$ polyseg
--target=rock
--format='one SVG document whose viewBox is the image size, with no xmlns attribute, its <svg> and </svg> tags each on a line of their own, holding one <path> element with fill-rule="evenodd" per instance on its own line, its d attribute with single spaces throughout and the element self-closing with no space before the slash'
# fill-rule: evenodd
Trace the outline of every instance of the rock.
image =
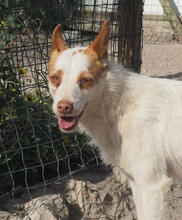
<svg viewBox="0 0 182 220">
<path fill-rule="evenodd" d="M 103 170 L 96 169 L 93 173 L 90 170 L 90 174 L 83 177 L 82 178 L 82 174 L 76 176 L 79 179 L 68 179 L 64 184 L 56 184 L 56 187 L 52 187 L 52 193 L 42 196 L 40 196 L 28 202 L 23 205 L 17 210 L 15 210 L 15 215 L 7 214 L 8 218 L 4 218 L 5 220 L 48 220 L 71 219 L 77 220 L 96 219 L 111 220 L 113 219 L 118 220 L 123 218 L 127 219 L 132 219 L 135 214 L 135 210 L 130 190 L 127 184 L 126 179 L 120 172 L 121 171 L 115 168 L 113 173 L 109 171 L 107 175 L 103 175 Z M 85 180 L 86 176 L 90 180 Z M 59 191 L 61 192 L 62 198 L 60 196 Z M 58 190 L 53 192 L 53 188 L 54 189 Z M 100 179 L 97 177 L 102 177 Z M 17 219 L 12 218 L 17 217 Z M 51 190 L 51 187 L 48 189 Z"/>
<path fill-rule="evenodd" d="M 14 215 L 7 212 L 0 212 L 0 220 L 68 220 L 69 218 L 69 213 L 68 208 L 66 203 L 60 196 L 60 194 L 50 194 L 42 196 L 41 196 L 30 201 L 21 206 L 21 211 L 16 210 Z"/>
<path fill-rule="evenodd" d="M 46 191 L 47 195 L 39 196 L 37 189 L 32 196 L 36 198 L 26 203 L 16 199 L 16 204 L 24 204 L 22 205 L 18 205 L 13 214 L 5 212 L 0 212 L 0 220 L 70 220 L 85 220 L 92 219 L 113 220 L 111 219 L 120 220 L 131 220 L 136 219 L 136 212 L 130 188 L 126 179 L 119 169 L 114 168 L 113 172 L 108 172 L 103 175 L 104 171 L 97 168 L 94 170 L 90 170 L 78 173 L 77 176 L 73 176 L 73 179 L 68 179 L 63 182 L 55 184 L 49 187 L 48 191 Z M 180 220 L 182 215 L 182 183 L 177 182 L 168 188 L 166 198 L 169 203 L 169 210 L 170 216 L 164 220 Z"/>
<path fill-rule="evenodd" d="M 68 208 L 66 203 L 60 196 L 60 194 L 55 194 L 51 195 L 49 194 L 34 199 L 24 205 L 25 217 L 24 216 L 23 220 L 59 220 L 63 219 L 64 220 L 69 219 L 69 213 Z"/>
<path fill-rule="evenodd" d="M 23 220 L 17 216 L 16 216 L 4 211 L 1 211 L 0 214 L 0 220 Z"/>
<path fill-rule="evenodd" d="M 114 167 L 113 169 L 113 173 L 116 180 L 117 181 L 121 183 L 123 183 L 127 181 L 127 178 L 123 171 L 119 168 L 118 167 Z"/>
<path fill-rule="evenodd" d="M 75 218 L 75 220 L 82 219 L 103 219 L 107 220 L 114 219 L 118 220 L 123 218 L 127 219 L 132 219 L 135 215 L 135 207 L 132 199 L 131 192 L 126 182 L 126 178 L 120 176 L 119 171 L 115 169 L 118 175 L 111 175 L 102 182 L 98 184 L 94 184 L 89 182 L 77 180 L 70 180 L 67 184 L 67 191 L 66 198 L 69 204 L 75 205 L 79 209 L 82 214 L 81 218 Z M 73 212 L 70 216 L 76 216 Z M 124 181 L 122 183 L 120 177 Z"/>
<path fill-rule="evenodd" d="M 67 185 L 67 192 L 68 190 L 67 198 L 68 202 L 73 205 L 76 204 L 79 208 L 82 213 L 84 213 L 83 216 L 84 214 L 83 220 L 85 217 L 86 216 L 97 216 L 100 212 L 101 214 L 101 202 L 102 202 L 98 191 L 93 189 L 89 188 L 86 182 L 73 180 L 70 180 L 68 184 Z"/>
</svg>

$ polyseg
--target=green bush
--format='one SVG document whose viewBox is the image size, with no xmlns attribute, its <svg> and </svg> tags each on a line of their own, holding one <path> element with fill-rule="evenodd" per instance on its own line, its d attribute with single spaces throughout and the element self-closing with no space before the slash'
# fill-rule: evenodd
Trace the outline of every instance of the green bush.
<svg viewBox="0 0 182 220">
<path fill-rule="evenodd" d="M 23 32 L 26 27 L 33 33 L 37 33 L 37 27 L 40 27 L 40 24 L 36 24 L 36 21 L 41 22 L 44 33 L 55 25 L 56 19 L 55 6 L 59 1 L 40 0 L 24 1 L 17 0 L 17 1 L 0 0 L 0 87 L 0 198 L 7 196 L 14 196 L 20 187 L 29 191 L 36 185 L 36 188 L 42 184 L 45 186 L 70 174 L 76 170 L 81 169 L 88 164 L 95 164 L 97 162 L 97 156 L 92 147 L 90 148 L 88 143 L 88 139 L 84 136 L 77 134 L 66 135 L 61 133 L 57 124 L 57 120 L 53 117 L 51 109 L 51 100 L 47 88 L 46 76 L 44 72 L 37 74 L 35 79 L 32 72 L 27 72 L 27 68 L 23 66 L 19 67 L 14 63 L 14 59 L 11 54 L 11 50 L 19 49 L 17 34 Z M 46 21 L 47 16 L 52 16 L 52 18 Z M 65 1 L 65 4 L 70 4 L 71 1 Z M 30 84 L 28 88 L 26 82 Z M 72 1 L 72 4 L 77 4 Z M 13 55 L 16 55 L 16 50 Z"/>
</svg>

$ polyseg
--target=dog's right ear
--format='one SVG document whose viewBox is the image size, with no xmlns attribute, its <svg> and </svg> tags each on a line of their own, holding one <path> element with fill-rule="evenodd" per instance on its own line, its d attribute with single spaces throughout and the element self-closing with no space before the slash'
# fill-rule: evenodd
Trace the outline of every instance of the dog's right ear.
<svg viewBox="0 0 182 220">
<path fill-rule="evenodd" d="M 51 54 L 54 51 L 56 51 L 60 53 L 67 49 L 67 47 L 62 34 L 61 24 L 60 24 L 56 26 L 53 32 L 52 37 L 52 41 Z"/>
</svg>

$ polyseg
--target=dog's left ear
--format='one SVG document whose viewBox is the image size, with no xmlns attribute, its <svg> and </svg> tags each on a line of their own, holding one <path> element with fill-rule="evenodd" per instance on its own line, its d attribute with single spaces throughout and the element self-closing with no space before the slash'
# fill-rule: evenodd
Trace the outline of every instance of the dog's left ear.
<svg viewBox="0 0 182 220">
<path fill-rule="evenodd" d="M 51 54 L 53 51 L 62 52 L 67 49 L 67 47 L 62 34 L 61 24 L 60 24 L 56 26 L 53 32 L 52 37 L 52 41 Z"/>
<path fill-rule="evenodd" d="M 107 57 L 108 53 L 109 36 L 110 35 L 109 24 L 108 20 L 105 20 L 100 32 L 96 39 L 90 44 L 88 48 L 91 49 L 96 52 L 99 58 L 102 59 L 106 57 Z"/>
</svg>

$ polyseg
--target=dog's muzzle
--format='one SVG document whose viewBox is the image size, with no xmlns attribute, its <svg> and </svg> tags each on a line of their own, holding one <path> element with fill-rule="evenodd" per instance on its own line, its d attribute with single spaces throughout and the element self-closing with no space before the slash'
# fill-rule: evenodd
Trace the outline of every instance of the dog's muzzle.
<svg viewBox="0 0 182 220">
<path fill-rule="evenodd" d="M 85 108 L 86 108 L 87 104 L 86 104 L 82 112 L 77 116 L 60 116 L 58 122 L 60 129 L 66 132 L 68 132 L 74 130 L 74 127 L 75 129 L 78 123 L 80 118 L 84 112 Z"/>
</svg>

